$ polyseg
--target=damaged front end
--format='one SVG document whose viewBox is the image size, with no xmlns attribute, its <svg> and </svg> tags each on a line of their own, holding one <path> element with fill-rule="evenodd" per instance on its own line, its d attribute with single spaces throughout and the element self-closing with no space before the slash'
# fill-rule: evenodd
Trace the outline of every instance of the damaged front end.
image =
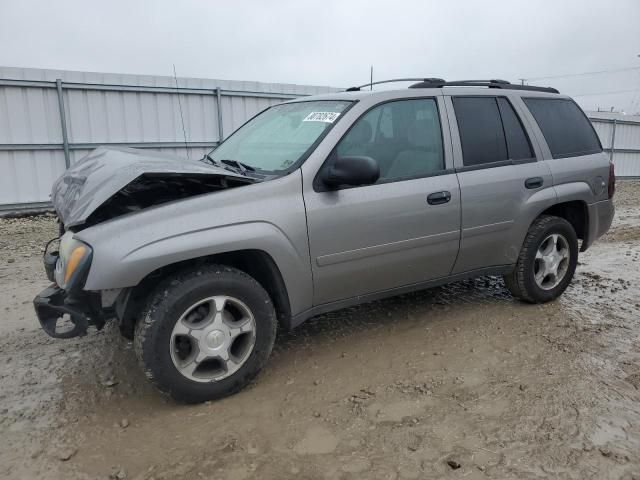
<svg viewBox="0 0 640 480">
<path fill-rule="evenodd" d="M 129 148 L 99 147 L 70 168 L 53 184 L 52 201 L 60 220 L 66 229 L 79 230 L 130 213 L 136 212 L 154 206 L 186 198 L 255 183 L 257 179 L 227 169 L 197 161 L 192 161 L 175 156 L 156 152 L 147 152 Z"/>
<path fill-rule="evenodd" d="M 85 335 L 89 326 L 94 326 L 100 330 L 111 313 L 101 308 L 100 294 L 96 292 L 89 292 L 82 289 L 92 260 L 93 250 L 89 245 L 74 238 L 73 232 L 68 231 L 58 239 L 53 240 L 47 244 L 43 257 L 43 261 L 47 278 L 53 283 L 34 298 L 34 306 L 41 326 L 46 333 L 55 338 L 69 338 Z"/>
<path fill-rule="evenodd" d="M 116 193 L 93 212 L 86 220 L 85 226 L 91 226 L 130 213 L 139 211 L 149 207 L 229 188 L 253 183 L 243 179 L 228 178 L 225 176 L 198 174 L 168 173 L 144 173 Z"/>
<path fill-rule="evenodd" d="M 113 316 L 113 312 L 102 308 L 99 293 L 82 291 L 74 293 L 70 293 L 53 283 L 37 295 L 34 300 L 34 307 L 42 329 L 50 336 L 56 338 L 71 338 L 86 335 L 89 326 L 94 326 L 100 331 L 103 327 L 107 319 Z"/>
<path fill-rule="evenodd" d="M 115 315 L 112 307 L 103 305 L 101 292 L 83 290 L 93 257 L 93 247 L 73 236 L 79 231 L 121 216 L 138 212 L 155 206 L 217 191 L 252 184 L 259 180 L 223 168 L 155 152 L 145 152 L 127 148 L 108 148 L 100 147 L 67 170 L 53 185 L 52 201 L 61 223 L 61 236 L 46 247 L 43 260 L 46 273 L 52 284 L 35 297 L 34 305 L 40 324 L 45 332 L 54 338 L 69 338 L 85 335 L 90 325 L 100 330 L 108 319 Z"/>
</svg>

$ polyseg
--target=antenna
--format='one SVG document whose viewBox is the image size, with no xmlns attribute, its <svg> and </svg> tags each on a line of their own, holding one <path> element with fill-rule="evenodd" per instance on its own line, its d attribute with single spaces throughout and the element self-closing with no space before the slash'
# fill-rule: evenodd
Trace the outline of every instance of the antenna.
<svg viewBox="0 0 640 480">
<path fill-rule="evenodd" d="M 372 90 L 373 84 L 373 65 L 371 65 L 370 70 L 370 90 Z"/>
<path fill-rule="evenodd" d="M 186 154 L 188 159 L 190 159 L 190 156 L 188 146 L 185 126 L 181 102 L 180 98 L 179 89 L 176 71 L 175 64 L 173 64 L 174 79 L 175 81 L 177 96 L 178 100 L 182 126 L 183 134 L 184 141 Z"/>
</svg>

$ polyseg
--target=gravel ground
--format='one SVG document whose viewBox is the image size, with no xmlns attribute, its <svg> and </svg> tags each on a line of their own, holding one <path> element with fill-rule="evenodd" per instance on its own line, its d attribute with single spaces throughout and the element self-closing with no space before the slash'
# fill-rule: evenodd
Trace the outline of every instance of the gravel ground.
<svg viewBox="0 0 640 480">
<path fill-rule="evenodd" d="M 43 244 L 58 230 L 52 216 L 0 220 L 0 390 L 0 478 L 21 479 L 176 479 L 350 479 L 501 478 L 640 479 L 640 294 L 640 182 L 618 182 L 616 217 L 612 231 L 581 256 L 575 280 L 560 300 L 544 305 L 526 305 L 512 300 L 500 279 L 487 277 L 386 300 L 317 317 L 292 333 L 281 333 L 269 366 L 247 390 L 221 401 L 195 406 L 182 406 L 163 399 L 147 384 L 136 363 L 130 344 L 112 326 L 81 339 L 61 341 L 48 338 L 38 327 L 30 301 L 47 283 L 39 261 Z"/>
</svg>

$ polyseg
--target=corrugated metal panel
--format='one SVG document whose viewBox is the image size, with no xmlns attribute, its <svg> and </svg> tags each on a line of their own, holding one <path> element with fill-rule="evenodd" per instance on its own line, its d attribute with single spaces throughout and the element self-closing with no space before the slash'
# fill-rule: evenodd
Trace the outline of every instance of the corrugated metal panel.
<svg viewBox="0 0 640 480">
<path fill-rule="evenodd" d="M 619 177 L 640 177 L 640 153 L 627 153 L 619 152 L 614 154 L 614 160 L 616 176 Z"/>
<path fill-rule="evenodd" d="M 619 177 L 636 177 L 640 176 L 640 116 L 609 112 L 586 112 L 600 138 L 604 148 L 610 153 L 613 148 L 612 158 L 616 168 L 616 175 Z M 613 139 L 613 145 L 610 144 Z"/>
<path fill-rule="evenodd" d="M 181 115 L 182 110 L 187 142 L 198 144 L 189 146 L 189 157 L 199 158 L 220 140 L 219 132 L 216 89 L 221 89 L 223 133 L 227 136 L 260 111 L 289 97 L 325 93 L 336 90 L 330 87 L 207 79 L 177 78 L 180 90 L 176 93 L 176 79 L 169 77 L 0 67 L 0 100 L 0 206 L 48 202 L 51 183 L 66 169 L 58 99 L 55 81 L 61 78 L 71 163 L 87 154 L 86 144 L 130 143 L 186 157 Z M 170 143 L 162 148 L 157 147 L 158 142 Z M 29 81 L 31 85 L 15 82 L 9 80 Z M 49 82 L 34 85 L 33 82 Z"/>
<path fill-rule="evenodd" d="M 245 122 L 253 116 L 268 107 L 281 102 L 281 100 L 273 100 L 261 98 L 251 98 L 223 97 L 222 101 L 223 121 L 225 137 L 234 131 Z"/>
<path fill-rule="evenodd" d="M 594 121 L 592 120 L 593 125 L 595 130 L 599 137 L 603 148 L 611 148 L 611 137 L 613 128 L 613 124 Z"/>
<path fill-rule="evenodd" d="M 0 205 L 7 204 L 27 203 L 48 201 L 52 181 L 63 173 L 65 168 L 64 155 L 62 150 L 48 150 L 46 151 L 0 151 Z"/>
<path fill-rule="evenodd" d="M 61 143 L 62 139 L 57 98 L 55 89 L 42 89 L 11 87 L 2 87 L 0 91 L 0 143 L 6 144 L 13 143 Z"/>
<path fill-rule="evenodd" d="M 627 124 L 616 124 L 615 143 L 615 148 L 624 149 L 640 149 L 640 124 L 635 125 Z"/>
</svg>

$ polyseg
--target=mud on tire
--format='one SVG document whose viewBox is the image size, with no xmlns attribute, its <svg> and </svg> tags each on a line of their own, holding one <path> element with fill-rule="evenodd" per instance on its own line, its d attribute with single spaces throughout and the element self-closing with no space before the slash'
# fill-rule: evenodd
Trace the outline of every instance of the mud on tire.
<svg viewBox="0 0 640 480">
<path fill-rule="evenodd" d="M 275 342 L 277 322 L 273 304 L 268 294 L 255 279 L 236 269 L 220 265 L 210 265 L 183 271 L 162 282 L 150 295 L 148 301 L 137 322 L 134 337 L 134 346 L 137 358 L 149 380 L 162 392 L 182 403 L 198 403 L 231 395 L 244 387 L 256 376 L 266 363 Z M 233 310 L 249 312 L 253 322 L 251 340 L 250 347 L 237 370 L 218 380 L 184 376 L 177 364 L 179 346 L 176 331 L 178 321 L 186 322 L 194 305 L 201 311 L 210 303 L 214 308 L 219 297 L 233 299 Z M 216 331 L 207 337 L 215 342 Z M 186 329 L 186 338 L 194 331 Z M 205 303 L 211 298 L 215 298 L 216 302 Z M 233 346 L 228 349 L 230 353 Z"/>
<path fill-rule="evenodd" d="M 537 218 L 529 228 L 514 269 L 511 273 L 504 275 L 505 284 L 512 295 L 521 300 L 531 303 L 542 303 L 550 301 L 561 295 L 572 280 L 577 263 L 578 255 L 578 243 L 576 233 L 571 224 L 563 218 L 545 215 Z M 536 263 L 536 255 L 545 240 L 554 235 L 560 237 L 565 241 L 569 254 L 566 265 L 563 265 L 563 275 L 556 285 L 551 284 L 548 288 L 542 288 L 536 280 L 536 269 L 541 268 Z"/>
</svg>

